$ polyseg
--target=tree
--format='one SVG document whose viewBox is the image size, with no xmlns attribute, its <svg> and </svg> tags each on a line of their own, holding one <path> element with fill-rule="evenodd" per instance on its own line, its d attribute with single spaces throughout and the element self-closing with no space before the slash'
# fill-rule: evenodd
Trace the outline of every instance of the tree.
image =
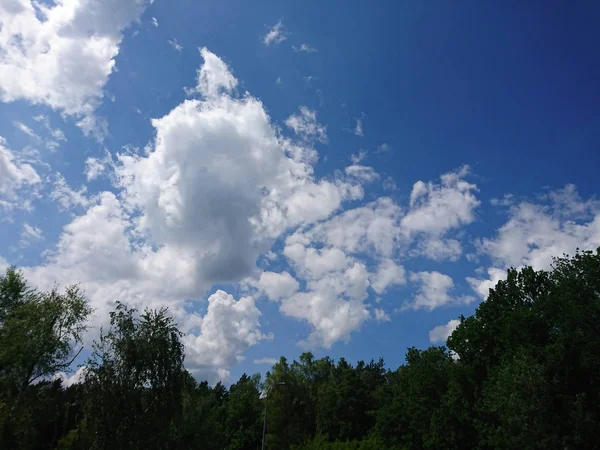
<svg viewBox="0 0 600 450">
<path fill-rule="evenodd" d="M 130 309 L 118 302 L 116 310 L 110 313 L 111 327 L 108 333 L 102 334 L 87 365 L 86 380 L 86 411 L 83 426 L 87 432 L 85 438 L 99 449 L 130 449 L 135 448 L 158 449 L 178 448 L 175 439 L 175 426 L 181 412 L 183 387 L 187 379 L 183 367 L 183 345 L 181 341 L 181 334 L 165 309 L 156 311 L 147 310 L 138 317 L 135 309 Z"/>
<path fill-rule="evenodd" d="M 5 386 L 21 392 L 35 381 L 52 375 L 58 372 L 67 370 L 82 348 L 74 349 L 81 343 L 82 335 L 87 327 L 86 321 L 91 310 L 77 286 L 68 287 L 63 295 L 56 288 L 48 292 L 38 292 L 29 288 L 21 272 L 17 272 L 14 268 L 9 268 L 4 277 L 0 278 L 0 376 Z"/>
<path fill-rule="evenodd" d="M 48 292 L 39 292 L 29 287 L 22 273 L 10 267 L 0 279 L 0 427 L 0 448 L 18 447 L 27 448 L 35 443 L 43 432 L 43 421 L 60 423 L 62 419 L 54 414 L 41 413 L 51 408 L 43 401 L 60 403 L 61 388 L 59 383 L 49 383 L 49 379 L 58 372 L 69 371 L 71 365 L 81 350 L 82 335 L 86 329 L 86 320 L 91 311 L 84 297 L 76 286 L 68 287 L 63 295 L 56 288 Z M 55 433 L 50 433 L 52 442 L 56 438 Z M 60 410 L 55 403 L 54 412 Z"/>
<path fill-rule="evenodd" d="M 542 448 L 575 449 L 596 448 L 600 438 L 600 315 L 600 249 L 595 252 L 577 252 L 574 257 L 555 258 L 551 271 L 535 271 L 529 267 L 521 270 L 509 270 L 507 279 L 498 283 L 472 317 L 461 319 L 461 323 L 448 340 L 448 346 L 459 355 L 459 363 L 466 376 L 463 384 L 482 445 L 493 448 Z"/>
<path fill-rule="evenodd" d="M 224 428 L 227 442 L 227 450 L 246 450 L 259 449 L 261 445 L 262 419 L 262 413 L 263 409 L 261 404 L 259 387 L 260 383 L 260 376 L 256 375 L 249 377 L 244 373 L 236 384 L 234 384 L 230 387 L 228 399 L 226 405 L 225 424 Z"/>
</svg>

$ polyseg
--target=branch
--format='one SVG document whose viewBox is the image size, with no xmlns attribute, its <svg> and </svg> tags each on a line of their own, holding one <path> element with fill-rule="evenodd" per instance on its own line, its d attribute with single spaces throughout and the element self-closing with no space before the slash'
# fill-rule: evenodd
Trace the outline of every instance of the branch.
<svg viewBox="0 0 600 450">
<path fill-rule="evenodd" d="M 59 370 L 60 369 L 65 368 L 71 365 L 75 359 L 79 356 L 84 347 L 82 346 L 68 363 L 64 363 L 59 365 L 54 366 L 51 368 L 31 379 L 27 384 L 28 385 L 29 385 L 34 381 L 39 378 L 55 372 Z"/>
</svg>

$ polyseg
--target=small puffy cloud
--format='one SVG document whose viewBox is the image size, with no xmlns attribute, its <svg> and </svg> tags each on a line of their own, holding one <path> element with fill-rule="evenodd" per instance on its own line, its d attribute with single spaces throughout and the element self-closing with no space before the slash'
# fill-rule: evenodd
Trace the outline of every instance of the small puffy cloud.
<svg viewBox="0 0 600 450">
<path fill-rule="evenodd" d="M 168 40 L 168 44 L 175 50 L 179 52 L 180 52 L 183 50 L 183 46 L 180 45 L 175 38 Z"/>
<path fill-rule="evenodd" d="M 310 247 L 305 247 L 301 242 L 290 242 L 289 239 L 284 249 L 284 254 L 303 276 L 307 278 L 319 278 L 327 273 L 336 271 L 347 267 L 349 261 L 343 251 L 338 248 L 333 248 L 317 249 Z"/>
<path fill-rule="evenodd" d="M 6 141 L 0 136 L 0 207 L 7 209 L 19 206 L 23 207 L 27 206 L 28 201 L 19 201 L 21 193 L 31 187 L 40 184 L 41 180 L 36 170 L 30 164 L 20 162 L 19 158 L 6 145 Z"/>
<path fill-rule="evenodd" d="M 34 226 L 24 223 L 23 228 L 21 235 L 21 245 L 27 245 L 33 241 L 37 241 L 45 239 L 44 238 L 42 230 L 38 227 Z"/>
<path fill-rule="evenodd" d="M 13 127 L 14 125 L 17 129 L 31 137 L 37 140 L 40 140 L 40 136 L 34 131 L 29 127 L 21 122 L 17 121 L 13 121 Z"/>
<path fill-rule="evenodd" d="M 100 159 L 93 157 L 87 157 L 85 164 L 85 168 L 84 172 L 88 181 L 94 180 L 103 174 L 106 168 L 104 161 Z"/>
<path fill-rule="evenodd" d="M 63 211 L 67 211 L 77 207 L 84 208 L 91 204 L 91 200 L 87 194 L 87 187 L 83 186 L 78 190 L 73 190 L 62 175 L 57 174 L 54 181 L 52 189 L 50 192 L 50 198 L 58 203 L 59 209 Z"/>
<path fill-rule="evenodd" d="M 316 117 L 316 112 L 305 106 L 301 106 L 299 109 L 299 114 L 293 114 L 284 122 L 288 127 L 293 130 L 295 134 L 306 140 L 310 141 L 314 140 L 325 143 L 327 142 L 327 127 L 319 124 Z"/>
<path fill-rule="evenodd" d="M 256 287 L 270 299 L 275 301 L 293 295 L 299 288 L 299 282 L 286 271 L 280 273 L 272 272 L 263 272 L 260 277 Z"/>
<path fill-rule="evenodd" d="M 361 137 L 364 136 L 363 126 L 363 122 L 361 118 L 357 118 L 356 121 L 355 129 L 354 130 L 354 134 Z"/>
<path fill-rule="evenodd" d="M 447 239 L 432 237 L 419 242 L 415 255 L 421 255 L 435 261 L 440 261 L 444 260 L 457 261 L 460 257 L 462 253 L 462 247 L 459 241 L 454 239 Z"/>
<path fill-rule="evenodd" d="M 345 173 L 350 177 L 358 180 L 365 183 L 370 183 L 375 181 L 379 179 L 380 175 L 371 167 L 357 164 L 354 164 L 345 168 Z"/>
<path fill-rule="evenodd" d="M 376 154 L 377 153 L 384 153 L 390 151 L 390 147 L 389 144 L 385 143 L 382 143 L 377 146 Z"/>
<path fill-rule="evenodd" d="M 49 136 L 43 139 L 45 145 L 48 150 L 54 151 L 60 146 L 60 142 L 67 140 L 63 131 L 59 128 L 53 128 L 50 123 L 48 117 L 44 115 L 39 115 L 32 118 L 36 121 L 42 123 L 45 129 Z"/>
<path fill-rule="evenodd" d="M 378 322 L 391 322 L 391 318 L 389 314 L 385 312 L 386 311 L 380 308 L 375 308 L 374 311 L 374 319 Z"/>
<path fill-rule="evenodd" d="M 284 26 L 281 20 L 271 28 L 263 38 L 263 43 L 267 46 L 274 44 L 278 44 L 286 40 L 289 33 L 287 33 Z"/>
<path fill-rule="evenodd" d="M 1 256 L 0 257 L 0 273 L 3 277 L 6 271 L 10 266 L 10 265 L 6 259 Z"/>
<path fill-rule="evenodd" d="M 158 20 L 154 17 L 152 17 L 151 20 L 152 20 L 152 24 L 154 27 L 158 27 L 159 25 Z"/>
<path fill-rule="evenodd" d="M 490 204 L 493 206 L 502 206 L 506 207 L 511 206 L 514 204 L 514 196 L 510 194 L 506 194 L 501 198 L 494 198 L 490 199 Z"/>
<path fill-rule="evenodd" d="M 419 181 L 414 184 L 410 199 L 410 210 L 402 220 L 402 226 L 406 234 L 410 235 L 416 233 L 442 234 L 461 225 L 472 223 L 475 219 L 474 210 L 480 205 L 480 201 L 475 197 L 476 186 L 463 180 L 470 169 L 466 166 L 459 170 L 442 175 L 440 185 Z"/>
<path fill-rule="evenodd" d="M 66 115 L 75 117 L 84 132 L 99 135 L 104 132 L 103 123 L 94 117 L 94 112 L 102 100 L 104 87 L 115 66 L 115 59 L 118 53 L 123 31 L 131 22 L 138 20 L 145 7 L 145 2 L 137 0 L 76 0 L 60 2 L 51 5 L 27 0 L 0 2 L 0 51 L 2 58 L 0 65 L 0 101 L 7 102 L 25 100 L 35 104 L 44 104 Z"/>
<path fill-rule="evenodd" d="M 222 290 L 219 290 L 209 297 L 207 314 L 198 318 L 200 334 L 196 336 L 189 334 L 184 336 L 183 340 L 186 346 L 186 367 L 197 376 L 214 381 L 223 377 L 241 358 L 246 349 L 270 337 L 261 333 L 259 319 L 261 314 L 251 297 L 245 297 L 235 300 L 233 296 Z"/>
<path fill-rule="evenodd" d="M 299 343 L 302 347 L 313 348 L 320 347 L 329 348 L 336 342 L 340 340 L 348 341 L 352 332 L 357 331 L 365 321 L 369 319 L 370 314 L 364 302 L 367 297 L 368 279 L 369 275 L 363 264 L 356 262 L 343 270 L 329 271 L 318 278 L 307 282 L 307 292 L 298 292 L 292 296 L 282 300 L 280 307 L 280 312 L 287 316 L 306 321 L 314 327 L 307 340 Z"/>
<path fill-rule="evenodd" d="M 429 331 L 429 339 L 432 344 L 441 343 L 445 343 L 454 330 L 460 325 L 460 320 L 454 319 L 448 322 L 447 324 L 435 326 L 434 328 Z"/>
<path fill-rule="evenodd" d="M 199 49 L 201 55 L 204 61 L 202 65 L 197 71 L 197 87 L 187 90 L 188 94 L 195 93 L 199 93 L 207 98 L 215 98 L 221 93 L 231 93 L 237 87 L 238 81 L 233 75 L 223 60 L 213 53 L 205 47 Z"/>
<path fill-rule="evenodd" d="M 280 361 L 276 358 L 262 357 L 264 358 L 254 359 L 253 362 L 255 364 L 259 364 L 257 365 L 266 364 L 271 365 L 271 366 L 279 362 Z"/>
<path fill-rule="evenodd" d="M 384 258 L 379 264 L 376 273 L 372 275 L 371 281 L 371 285 L 374 291 L 378 294 L 383 294 L 390 285 L 402 285 L 406 283 L 405 270 L 403 266 L 398 265 L 392 260 L 388 258 Z"/>
<path fill-rule="evenodd" d="M 303 43 L 299 46 L 292 46 L 292 47 L 295 52 L 300 52 L 313 53 L 318 52 L 318 50 L 309 46 L 308 45 Z"/>
<path fill-rule="evenodd" d="M 476 298 L 469 296 L 453 297 L 450 292 L 454 287 L 454 282 L 450 276 L 434 271 L 430 272 L 424 271 L 425 272 L 411 273 L 409 278 L 412 283 L 418 284 L 417 292 L 412 301 L 404 305 L 403 309 L 415 309 L 413 310 L 425 309 L 431 311 L 442 306 L 454 304 L 467 304 L 473 302 Z"/>
<path fill-rule="evenodd" d="M 506 278 L 506 270 L 491 267 L 487 269 L 488 279 L 480 279 L 472 277 L 467 277 L 466 280 L 470 285 L 479 295 L 483 299 L 487 298 L 490 289 L 494 288 L 498 281 L 502 280 Z"/>
<path fill-rule="evenodd" d="M 388 176 L 383 181 L 382 186 L 385 191 L 397 191 L 398 189 L 397 185 L 393 178 L 392 178 Z"/>
<path fill-rule="evenodd" d="M 353 165 L 357 165 L 367 157 L 368 152 L 363 150 L 360 150 L 358 153 L 354 154 L 351 155 L 351 160 Z"/>
<path fill-rule="evenodd" d="M 79 384 L 84 383 L 88 368 L 85 366 L 80 366 L 76 372 L 70 375 L 64 372 L 59 372 L 54 375 L 52 379 L 60 379 L 64 388 L 66 388 L 75 384 Z"/>
</svg>

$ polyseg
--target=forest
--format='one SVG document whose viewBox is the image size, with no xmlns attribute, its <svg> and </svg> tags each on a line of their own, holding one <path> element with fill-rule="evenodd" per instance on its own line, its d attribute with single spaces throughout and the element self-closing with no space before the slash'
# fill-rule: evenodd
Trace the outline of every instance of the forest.
<svg viewBox="0 0 600 450">
<path fill-rule="evenodd" d="M 229 386 L 197 380 L 186 370 L 182 335 L 167 310 L 134 311 L 120 302 L 110 316 L 110 327 L 102 332 L 87 363 L 83 381 L 65 388 L 56 373 L 67 371 L 80 350 L 91 309 L 77 286 L 44 292 L 31 288 L 20 271 L 10 267 L 0 279 L 0 449 L 162 449 L 253 450 L 261 448 L 265 405 L 268 410 L 264 448 L 308 450 L 429 449 L 600 449 L 600 249 L 555 258 L 551 270 L 511 269 L 470 317 L 463 317 L 444 347 L 408 348 L 403 366 L 388 368 L 381 359 L 351 363 L 344 359 L 316 358 L 310 353 L 303 353 L 296 362 L 282 357 L 262 380 L 259 375 L 245 375 Z"/>
</svg>

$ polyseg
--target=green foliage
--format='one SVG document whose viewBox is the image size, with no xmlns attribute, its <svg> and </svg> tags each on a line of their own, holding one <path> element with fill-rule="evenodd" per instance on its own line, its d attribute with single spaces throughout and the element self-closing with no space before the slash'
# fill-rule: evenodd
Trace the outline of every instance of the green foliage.
<svg viewBox="0 0 600 450">
<path fill-rule="evenodd" d="M 4 277 L 0 278 L 0 375 L 4 383 L 12 385 L 16 390 L 21 391 L 28 387 L 34 381 L 67 369 L 81 349 L 75 352 L 75 345 L 81 342 L 81 337 L 86 328 L 86 320 L 91 311 L 76 285 L 67 288 L 65 293 L 61 294 L 55 289 L 49 292 L 38 292 L 28 287 L 21 273 L 10 267 Z"/>
<path fill-rule="evenodd" d="M 352 441 L 340 441 L 330 442 L 324 435 L 318 435 L 305 444 L 298 448 L 298 450 L 380 450 L 385 448 L 390 449 L 390 447 L 386 447 L 384 442 L 380 438 L 376 437 L 367 438 L 359 441 L 356 440 Z"/>
<path fill-rule="evenodd" d="M 230 387 L 229 392 L 228 400 L 226 404 L 225 424 L 224 428 L 228 450 L 259 449 L 261 442 L 262 422 L 262 405 L 259 397 L 259 393 L 260 376 L 256 375 L 250 378 L 244 373 L 239 381 Z"/>
<path fill-rule="evenodd" d="M 138 317 L 135 311 L 118 302 L 116 311 L 111 312 L 111 327 L 107 334 L 102 334 L 87 365 L 86 380 L 86 401 L 85 424 L 89 434 L 88 438 L 96 448 L 105 449 L 154 448 L 158 449 L 177 448 L 174 438 L 175 421 L 181 413 L 182 395 L 185 378 L 183 368 L 183 345 L 180 340 L 181 334 L 164 308 L 158 311 L 147 310 Z"/>
<path fill-rule="evenodd" d="M 552 271 L 510 270 L 471 317 L 464 317 L 444 347 L 409 348 L 404 365 L 387 371 L 382 360 L 352 364 L 345 359 L 316 358 L 307 352 L 291 363 L 284 358 L 274 365 L 261 386 L 260 377 L 244 375 L 229 387 L 196 382 L 183 368 L 183 347 L 179 331 L 165 310 L 137 313 L 120 304 L 111 315 L 111 329 L 102 335 L 88 364 L 86 382 L 65 389 L 49 377 L 68 366 L 83 331 L 89 308 L 75 287 L 62 294 L 37 292 L 29 288 L 21 273 L 11 269 L 0 280 L 0 448 L 121 449 L 166 449 L 253 450 L 261 448 L 263 414 L 267 409 L 266 449 L 324 450 L 421 449 L 596 449 L 600 440 L 600 250 L 556 259 Z"/>
<path fill-rule="evenodd" d="M 64 401 L 60 383 L 48 383 L 49 379 L 59 372 L 68 371 L 70 365 L 81 350 L 81 337 L 86 328 L 87 317 L 91 311 L 85 299 L 76 286 L 69 287 L 63 295 L 55 289 L 49 292 L 39 292 L 29 287 L 21 272 L 9 267 L 4 277 L 0 277 L 0 448 L 20 447 L 24 448 L 35 447 L 37 441 L 55 442 L 60 436 L 59 431 L 64 421 L 50 405 Z"/>
</svg>

